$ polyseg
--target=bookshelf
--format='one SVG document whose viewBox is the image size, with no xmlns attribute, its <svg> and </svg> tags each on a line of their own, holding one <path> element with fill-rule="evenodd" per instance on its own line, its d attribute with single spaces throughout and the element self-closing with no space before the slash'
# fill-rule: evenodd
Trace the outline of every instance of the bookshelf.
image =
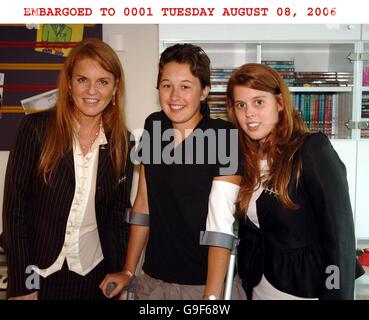
<svg viewBox="0 0 369 320">
<path fill-rule="evenodd" d="M 312 131 L 323 131 L 329 136 L 335 149 L 346 166 L 351 202 L 353 210 L 358 247 L 362 248 L 369 247 L 369 213 L 366 187 L 369 180 L 369 129 L 364 128 L 369 119 L 366 107 L 369 103 L 369 25 L 349 25 L 345 24 L 335 25 L 282 25 L 256 25 L 247 24 L 243 25 L 159 25 L 160 51 L 175 43 L 190 42 L 201 46 L 208 54 L 212 62 L 212 68 L 219 71 L 233 69 L 245 63 L 272 61 L 288 61 L 294 68 L 294 81 L 290 80 L 289 87 L 299 110 Z M 223 84 L 218 80 L 212 87 L 210 98 L 214 97 L 216 111 L 214 116 L 226 117 L 221 111 L 220 101 L 225 98 L 226 76 Z M 334 79 L 334 84 L 328 84 L 329 81 L 319 81 L 329 73 L 337 73 L 344 77 Z M 313 73 L 317 84 L 305 83 L 297 80 L 305 77 L 306 82 Z"/>
<path fill-rule="evenodd" d="M 288 84 L 293 95 L 297 97 L 296 102 L 306 103 L 306 108 L 298 104 L 297 108 L 304 117 L 311 131 L 316 131 L 320 126 L 310 125 L 316 122 L 324 123 L 324 127 L 331 126 L 325 132 L 331 139 L 352 139 L 353 131 L 347 128 L 345 124 L 354 117 L 353 112 L 353 97 L 354 65 L 347 57 L 350 53 L 355 51 L 355 40 L 338 40 L 336 36 L 331 38 L 336 38 L 335 42 L 329 39 L 323 42 L 321 40 L 297 41 L 298 37 L 282 41 L 277 39 L 274 43 L 270 40 L 258 41 L 252 41 L 247 37 L 252 32 L 237 32 L 244 38 L 239 38 L 232 41 L 221 38 L 223 28 L 216 25 L 211 27 L 218 29 L 213 33 L 203 37 L 208 40 L 201 40 L 198 35 L 192 36 L 188 30 L 177 26 L 182 33 L 178 36 L 178 40 L 165 38 L 173 36 L 173 29 L 168 31 L 166 26 L 160 26 L 159 33 L 161 49 L 176 42 L 191 42 L 200 45 L 210 56 L 212 63 L 212 86 L 209 105 L 212 113 L 212 95 L 216 96 L 214 117 L 226 118 L 225 109 L 220 112 L 220 95 L 224 95 L 228 78 L 231 71 L 246 62 L 261 62 L 267 64 L 271 61 L 271 66 L 278 70 L 280 65 L 286 69 L 280 69 L 280 73 Z M 313 110 L 313 106 L 305 102 L 314 94 L 319 94 L 321 103 L 315 104 L 319 107 L 320 111 Z M 328 120 L 327 113 L 336 118 Z M 237 27 L 242 29 L 251 27 L 242 25 Z M 218 42 L 214 37 L 220 33 L 220 38 Z M 324 100 L 331 103 L 322 105 Z M 205 25 L 203 29 L 208 29 Z M 353 37 L 357 37 L 356 33 Z"/>
</svg>

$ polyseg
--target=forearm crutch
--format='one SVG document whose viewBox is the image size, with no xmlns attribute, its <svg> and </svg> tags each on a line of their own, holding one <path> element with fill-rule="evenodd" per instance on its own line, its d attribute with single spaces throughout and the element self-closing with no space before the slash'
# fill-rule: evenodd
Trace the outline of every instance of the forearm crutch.
<svg viewBox="0 0 369 320">
<path fill-rule="evenodd" d="M 225 283 L 224 294 L 223 299 L 226 300 L 231 300 L 233 284 L 235 267 L 236 260 L 236 256 L 238 241 L 238 239 L 234 239 L 234 247 L 231 252 L 229 260 L 228 270 Z"/>
<path fill-rule="evenodd" d="M 120 296 L 125 294 L 126 300 L 135 300 L 135 289 L 138 281 L 138 277 L 141 273 L 141 271 L 144 259 L 144 250 L 140 256 L 135 272 L 132 276 L 130 281 L 127 286 L 123 288 L 119 295 Z M 125 222 L 132 225 L 149 226 L 149 214 L 133 212 L 129 207 L 125 214 Z M 106 293 L 109 296 L 111 292 L 115 289 L 116 283 L 111 282 L 107 284 Z"/>
<path fill-rule="evenodd" d="M 231 300 L 232 287 L 234 272 L 235 263 L 236 249 L 238 245 L 239 240 L 233 235 L 218 232 L 208 231 L 200 231 L 200 245 L 214 246 L 219 247 L 230 249 L 231 253 L 229 261 L 227 274 L 223 298 L 225 300 Z"/>
</svg>

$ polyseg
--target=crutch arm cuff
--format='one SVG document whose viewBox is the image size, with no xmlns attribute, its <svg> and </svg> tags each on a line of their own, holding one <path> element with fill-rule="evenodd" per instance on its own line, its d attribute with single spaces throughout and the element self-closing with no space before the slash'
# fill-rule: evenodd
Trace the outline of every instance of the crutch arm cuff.
<svg viewBox="0 0 369 320">
<path fill-rule="evenodd" d="M 144 226 L 149 226 L 150 218 L 149 214 L 145 213 L 142 213 L 134 212 L 130 209 L 127 209 L 126 212 L 126 217 L 125 221 L 130 224 Z"/>
<path fill-rule="evenodd" d="M 226 248 L 232 250 L 236 248 L 240 240 L 233 235 L 232 235 L 224 233 L 211 231 L 201 231 L 200 234 L 200 245 L 203 245 L 221 247 Z"/>
</svg>

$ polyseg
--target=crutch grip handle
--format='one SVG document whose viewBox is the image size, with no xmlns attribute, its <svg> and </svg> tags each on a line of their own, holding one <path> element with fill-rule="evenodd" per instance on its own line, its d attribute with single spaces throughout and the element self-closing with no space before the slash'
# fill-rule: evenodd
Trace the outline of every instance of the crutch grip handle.
<svg viewBox="0 0 369 320">
<path fill-rule="evenodd" d="M 134 291 L 135 286 L 137 285 L 138 279 L 134 274 L 131 278 L 130 282 L 124 287 L 120 293 L 121 294 L 125 291 L 131 292 Z M 110 296 L 111 292 L 116 288 L 117 284 L 115 282 L 111 282 L 107 284 L 106 292 L 105 290 L 107 296 Z"/>
<path fill-rule="evenodd" d="M 112 282 L 110 283 L 108 283 L 106 289 L 105 293 L 106 293 L 107 296 L 110 296 L 111 292 L 116 288 L 117 284 Z"/>
</svg>

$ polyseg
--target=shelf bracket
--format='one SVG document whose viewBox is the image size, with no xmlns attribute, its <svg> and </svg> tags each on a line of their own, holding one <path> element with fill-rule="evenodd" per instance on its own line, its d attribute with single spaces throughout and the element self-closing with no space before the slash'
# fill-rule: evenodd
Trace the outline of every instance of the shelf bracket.
<svg viewBox="0 0 369 320">
<path fill-rule="evenodd" d="M 358 129 L 362 130 L 367 129 L 369 129 L 369 121 L 359 121 L 358 124 Z"/>
<path fill-rule="evenodd" d="M 368 61 L 369 59 L 369 52 L 364 52 L 360 53 L 354 52 L 350 52 L 350 53 L 347 58 L 349 59 L 352 64 L 355 61 Z"/>
<path fill-rule="evenodd" d="M 356 121 L 348 120 L 345 124 L 346 128 L 351 130 L 356 129 L 362 130 L 367 129 L 369 129 L 369 121 Z"/>
</svg>

